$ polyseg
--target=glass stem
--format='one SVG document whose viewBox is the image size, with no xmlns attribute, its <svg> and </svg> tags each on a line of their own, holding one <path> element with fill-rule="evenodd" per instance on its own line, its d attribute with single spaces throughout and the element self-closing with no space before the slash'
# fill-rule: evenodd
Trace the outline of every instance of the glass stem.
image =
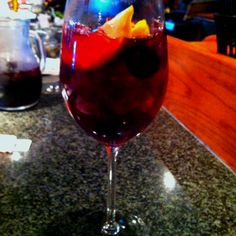
<svg viewBox="0 0 236 236">
<path fill-rule="evenodd" d="M 118 153 L 118 148 L 108 148 L 107 152 L 108 154 L 108 187 L 107 206 L 107 221 L 113 222 L 114 220 L 115 222 L 116 208 L 116 160 Z"/>
<path fill-rule="evenodd" d="M 102 233 L 109 235 L 114 235 L 118 234 L 120 230 L 120 226 L 119 225 L 116 221 L 116 162 L 119 149 L 118 147 L 108 146 L 106 146 L 107 155 L 108 163 L 108 185 L 107 204 L 106 217 L 106 221 L 102 229 Z"/>
</svg>

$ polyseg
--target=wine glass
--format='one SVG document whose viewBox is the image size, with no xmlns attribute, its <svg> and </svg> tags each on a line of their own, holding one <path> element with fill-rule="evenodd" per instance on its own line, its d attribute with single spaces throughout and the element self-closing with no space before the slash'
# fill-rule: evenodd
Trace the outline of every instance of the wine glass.
<svg viewBox="0 0 236 236">
<path fill-rule="evenodd" d="M 62 93 L 68 111 L 77 123 L 91 136 L 106 147 L 108 166 L 108 190 L 106 216 L 101 230 L 104 235 L 115 235 L 126 229 L 116 218 L 116 193 L 115 189 L 116 181 L 116 161 L 119 150 L 122 145 L 145 129 L 155 117 L 162 105 L 167 85 L 167 47 L 166 36 L 164 32 L 164 17 L 162 0 L 67 0 L 64 19 L 61 56 L 60 78 Z"/>
</svg>

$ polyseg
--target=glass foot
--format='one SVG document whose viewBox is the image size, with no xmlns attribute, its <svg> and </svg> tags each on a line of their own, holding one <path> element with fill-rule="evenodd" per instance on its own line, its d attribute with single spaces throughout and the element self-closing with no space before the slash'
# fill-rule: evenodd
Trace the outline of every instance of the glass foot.
<svg viewBox="0 0 236 236">
<path fill-rule="evenodd" d="M 132 215 L 121 217 L 118 215 L 117 214 L 117 219 L 120 219 L 116 222 L 106 222 L 103 227 L 102 230 L 102 234 L 105 235 L 109 235 L 128 236 L 149 236 L 150 234 L 150 230 L 149 228 L 144 222 L 141 218 L 135 215 Z"/>
<path fill-rule="evenodd" d="M 116 235 L 120 232 L 121 228 L 121 226 L 116 222 L 105 222 L 104 226 L 102 228 L 102 234 L 107 235 Z"/>
<path fill-rule="evenodd" d="M 134 215 L 121 217 L 117 213 L 117 222 L 114 227 L 108 227 L 106 233 L 103 224 L 104 226 L 105 217 L 105 213 L 101 211 L 93 211 L 90 209 L 84 209 L 84 210 L 73 212 L 68 213 L 58 218 L 48 226 L 45 230 L 42 235 L 47 236 L 55 235 L 56 236 L 86 235 L 87 236 L 104 236 L 108 235 L 127 236 L 150 236 L 150 230 L 147 226 L 142 219 Z"/>
<path fill-rule="evenodd" d="M 127 215 L 129 216 L 120 217 L 118 216 L 119 221 L 118 222 L 120 226 L 120 233 L 117 235 L 122 236 L 149 236 L 150 234 L 150 229 L 139 216 L 135 215 Z"/>
</svg>

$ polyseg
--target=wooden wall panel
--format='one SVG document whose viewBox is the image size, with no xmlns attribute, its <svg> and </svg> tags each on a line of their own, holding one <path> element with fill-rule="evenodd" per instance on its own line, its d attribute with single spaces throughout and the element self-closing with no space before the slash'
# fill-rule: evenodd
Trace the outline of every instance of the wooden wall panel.
<svg viewBox="0 0 236 236">
<path fill-rule="evenodd" d="M 186 42 L 172 37 L 168 37 L 169 63 L 169 83 L 164 106 L 191 131 L 200 139 L 219 157 L 236 172 L 236 59 L 216 53 L 216 44 L 215 40 L 207 40 L 203 42 Z"/>
</svg>

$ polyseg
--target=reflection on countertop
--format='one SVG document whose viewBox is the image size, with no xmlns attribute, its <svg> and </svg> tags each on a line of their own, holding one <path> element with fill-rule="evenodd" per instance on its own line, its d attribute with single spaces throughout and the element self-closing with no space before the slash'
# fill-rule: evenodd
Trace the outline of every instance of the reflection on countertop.
<svg viewBox="0 0 236 236">
<path fill-rule="evenodd" d="M 104 209 L 106 186 L 106 168 L 105 151 L 102 146 L 87 136 L 73 121 L 66 111 L 60 94 L 43 95 L 38 105 L 29 111 L 19 112 L 0 112 L 0 133 L 15 135 L 19 138 L 33 140 L 29 152 L 14 154 L 19 156 L 17 160 L 11 160 L 11 154 L 6 155 L 0 154 L 0 236 L 17 235 L 41 236 L 58 235 L 95 235 L 89 232 L 93 228 L 86 225 L 82 217 L 89 212 Z M 133 213 L 140 216 L 150 228 L 149 235 L 233 235 L 236 231 L 236 176 L 215 157 L 197 140 L 173 119 L 165 110 L 161 110 L 159 115 L 143 134 L 127 143 L 120 152 L 118 163 L 118 185 L 117 194 L 118 208 L 126 214 Z M 98 216 L 95 221 L 101 218 Z"/>
</svg>

